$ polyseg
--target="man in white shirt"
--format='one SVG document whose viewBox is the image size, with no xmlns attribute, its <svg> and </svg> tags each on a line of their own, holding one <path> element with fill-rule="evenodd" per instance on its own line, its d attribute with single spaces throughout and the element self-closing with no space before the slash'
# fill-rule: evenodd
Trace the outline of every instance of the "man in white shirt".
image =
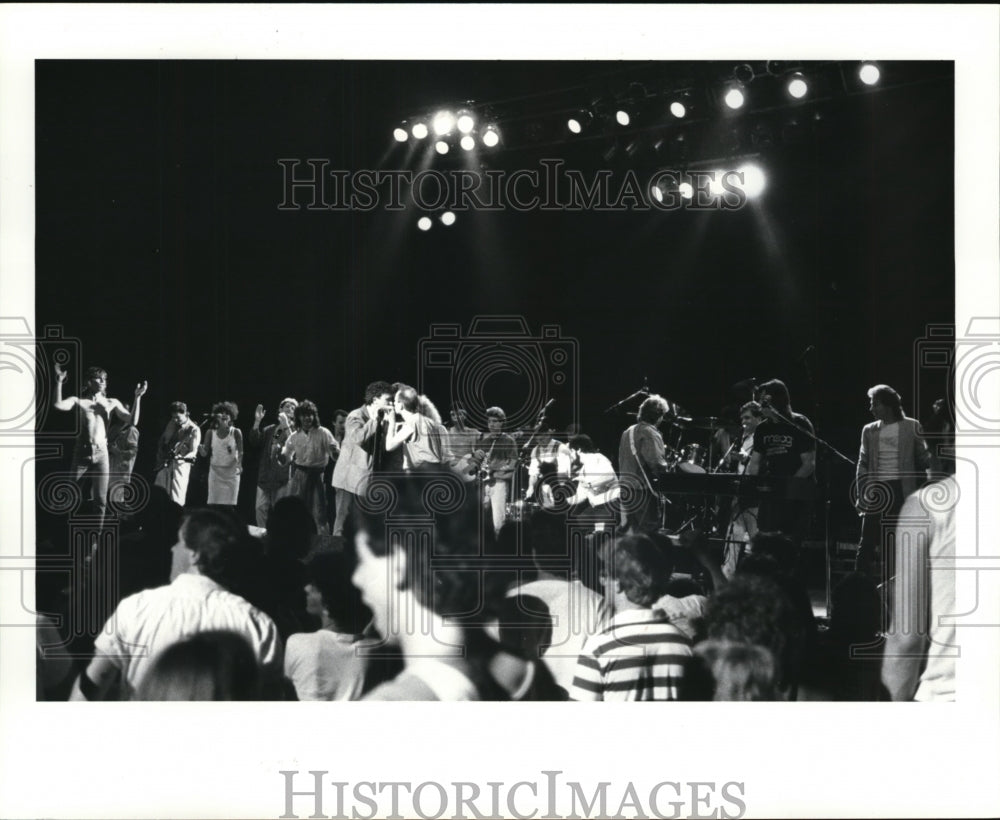
<svg viewBox="0 0 1000 820">
<path fill-rule="evenodd" d="M 276 626 L 270 617 L 227 588 L 237 583 L 233 568 L 240 566 L 239 556 L 246 548 L 246 531 L 232 515 L 219 510 L 203 509 L 190 513 L 180 528 L 181 546 L 190 553 L 191 567 L 170 584 L 141 591 L 122 600 L 95 642 L 95 656 L 74 685 L 70 700 L 105 700 L 117 682 L 119 699 L 131 699 L 159 653 L 173 644 L 200 632 L 218 630 L 235 632 L 247 639 L 265 675 L 277 680 L 281 673 L 283 648 Z"/>
<path fill-rule="evenodd" d="M 904 415 L 900 395 L 888 385 L 880 384 L 869 389 L 870 411 L 876 420 L 863 428 L 856 474 L 856 508 L 862 516 L 862 532 L 857 559 L 857 569 L 871 572 L 879 562 L 891 562 L 892 556 L 885 551 L 886 535 L 893 530 L 904 500 L 924 483 L 930 463 L 930 456 L 918 422 Z"/>
</svg>

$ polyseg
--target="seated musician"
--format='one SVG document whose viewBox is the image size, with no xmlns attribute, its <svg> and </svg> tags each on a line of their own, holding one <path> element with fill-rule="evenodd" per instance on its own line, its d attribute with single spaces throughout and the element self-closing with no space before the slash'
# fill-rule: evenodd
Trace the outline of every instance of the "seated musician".
<svg viewBox="0 0 1000 820">
<path fill-rule="evenodd" d="M 583 517 L 596 520 L 613 519 L 617 517 L 613 511 L 617 508 L 617 502 L 620 496 L 620 486 L 612 464 L 608 458 L 598 451 L 590 437 L 580 433 L 569 440 L 569 448 L 573 456 L 573 479 L 576 485 L 576 492 L 572 500 L 575 518 Z"/>
<path fill-rule="evenodd" d="M 555 507 L 556 501 L 553 493 L 554 483 L 561 479 L 569 482 L 572 457 L 570 449 L 566 444 L 553 438 L 554 429 L 544 428 L 536 434 L 536 444 L 531 451 L 528 472 L 528 483 L 525 498 L 531 502 L 538 490 L 538 501 L 544 509 Z"/>
</svg>

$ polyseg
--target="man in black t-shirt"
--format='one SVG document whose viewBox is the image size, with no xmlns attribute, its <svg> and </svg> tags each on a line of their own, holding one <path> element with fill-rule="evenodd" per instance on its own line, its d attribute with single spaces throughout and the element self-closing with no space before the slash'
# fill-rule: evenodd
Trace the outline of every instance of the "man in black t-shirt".
<svg viewBox="0 0 1000 820">
<path fill-rule="evenodd" d="M 812 436 L 813 426 L 807 417 L 792 410 L 788 390 L 783 382 L 775 379 L 760 385 L 760 399 L 764 418 L 755 430 L 753 451 L 745 474 L 800 480 L 791 482 L 775 496 L 762 500 L 759 518 L 759 530 L 780 531 L 792 537 L 795 542 L 800 541 L 808 524 L 811 505 L 807 502 L 813 487 L 815 468 L 815 442 Z"/>
</svg>

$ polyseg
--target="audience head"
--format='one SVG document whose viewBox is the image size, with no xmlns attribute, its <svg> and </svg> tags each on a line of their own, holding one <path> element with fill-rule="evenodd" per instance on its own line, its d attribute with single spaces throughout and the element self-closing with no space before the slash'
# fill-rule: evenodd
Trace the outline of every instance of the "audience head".
<svg viewBox="0 0 1000 820">
<path fill-rule="evenodd" d="M 647 535 L 635 534 L 622 537 L 614 550 L 613 560 L 614 576 L 609 577 L 605 568 L 605 582 L 607 587 L 617 593 L 614 597 L 622 596 L 636 607 L 649 608 L 664 595 L 672 573 L 672 568 L 664 550 Z"/>
<path fill-rule="evenodd" d="M 477 492 L 448 469 L 431 464 L 412 471 L 408 476 L 374 479 L 366 496 L 359 497 L 355 511 L 357 566 L 352 579 L 373 612 L 379 632 L 392 643 L 401 636 L 395 628 L 405 629 L 405 625 L 388 623 L 389 599 L 394 598 L 394 610 L 410 601 L 442 617 L 474 613 L 485 620 L 492 615 L 504 591 L 502 574 L 487 571 L 484 556 L 491 551 L 492 528 L 483 526 L 481 505 Z M 391 504 L 389 511 L 380 508 L 387 499 Z"/>
<path fill-rule="evenodd" d="M 766 647 L 745 643 L 738 643 L 722 640 L 708 640 L 695 645 L 682 682 L 682 699 L 702 701 L 771 701 L 780 699 L 776 683 L 776 670 L 774 656 Z"/>
<path fill-rule="evenodd" d="M 232 513 L 215 509 L 196 509 L 186 514 L 179 531 L 181 541 L 193 554 L 193 563 L 198 572 L 231 591 L 239 588 L 246 578 L 246 571 L 256 553 L 256 548 L 246 529 Z"/>
<path fill-rule="evenodd" d="M 763 646 L 771 652 L 776 662 L 776 684 L 781 691 L 791 694 L 799 682 L 801 665 L 805 646 L 807 627 L 798 608 L 777 580 L 757 575 L 737 575 L 731 582 L 716 593 L 709 601 L 702 625 L 704 636 L 708 639 Z"/>
<path fill-rule="evenodd" d="M 225 631 L 205 631 L 173 644 L 159 654 L 144 678 L 137 694 L 137 699 L 149 701 L 243 701 L 257 700 L 261 698 L 260 671 L 254 652 L 245 638 L 237 633 Z"/>
<path fill-rule="evenodd" d="M 305 564 L 306 596 L 306 608 L 308 612 L 329 622 L 339 633 L 360 634 L 371 619 L 371 613 L 364 604 L 358 590 L 351 581 L 354 565 L 349 555 L 341 551 L 326 550 L 312 554 Z"/>
<path fill-rule="evenodd" d="M 281 552 L 296 558 L 304 557 L 313 546 L 317 533 L 317 526 L 314 518 L 305 502 L 297 496 L 287 496 L 278 500 L 271 509 L 267 520 L 266 541 L 271 552 Z"/>
</svg>

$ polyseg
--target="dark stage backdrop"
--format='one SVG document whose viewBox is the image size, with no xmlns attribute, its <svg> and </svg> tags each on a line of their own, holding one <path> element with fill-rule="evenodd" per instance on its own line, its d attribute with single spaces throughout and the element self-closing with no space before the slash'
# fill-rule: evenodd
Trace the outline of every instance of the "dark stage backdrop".
<svg viewBox="0 0 1000 820">
<path fill-rule="evenodd" d="M 769 180 L 763 196 L 734 211 L 465 212 L 451 228 L 416 229 L 417 212 L 283 210 L 283 159 L 324 159 L 340 170 L 401 168 L 406 149 L 392 147 L 391 130 L 401 118 L 457 100 L 500 101 L 510 110 L 562 88 L 584 96 L 615 78 L 673 68 L 666 64 L 567 63 L 40 61 L 36 72 L 37 216 L 36 326 L 57 325 L 82 343 L 81 365 L 99 364 L 110 371 L 110 395 L 128 399 L 137 380 L 148 379 L 138 471 L 149 471 L 170 401 L 184 399 L 196 417 L 222 398 L 239 403 L 239 425 L 248 431 L 258 401 L 272 413 L 285 394 L 315 400 L 327 425 L 336 407 L 358 407 L 366 383 L 376 379 L 422 382 L 445 416 L 451 405 L 458 361 L 428 370 L 425 343 L 433 325 L 459 325 L 461 332 L 430 347 L 472 351 L 468 335 L 474 316 L 522 316 L 529 353 L 544 359 L 535 377 L 516 362 L 491 370 L 465 402 L 498 403 L 532 418 L 539 401 L 555 397 L 548 419 L 559 428 L 577 422 L 613 458 L 628 415 L 603 410 L 647 383 L 694 416 L 716 416 L 748 397 L 733 385 L 752 377 L 786 379 L 796 409 L 812 417 L 820 434 L 853 458 L 867 413 L 866 388 L 881 381 L 898 387 L 909 414 L 923 416 L 947 388 L 943 371 L 916 372 L 915 350 L 931 324 L 951 323 L 954 315 L 953 84 L 946 65 L 932 79 L 838 100 L 824 111 L 830 130 L 822 139 L 782 139 L 758 149 Z M 606 166 L 621 174 L 629 160 L 603 159 L 604 142 L 543 140 L 483 157 L 497 171 L 539 167 L 540 159 L 560 159 L 588 174 Z M 846 510 L 846 467 L 833 470 L 839 507 Z M 663 158 L 645 160 L 647 168 L 678 165 Z M 49 414 L 49 430 L 65 421 Z M 252 492 L 252 469 L 242 489 Z"/>
</svg>

